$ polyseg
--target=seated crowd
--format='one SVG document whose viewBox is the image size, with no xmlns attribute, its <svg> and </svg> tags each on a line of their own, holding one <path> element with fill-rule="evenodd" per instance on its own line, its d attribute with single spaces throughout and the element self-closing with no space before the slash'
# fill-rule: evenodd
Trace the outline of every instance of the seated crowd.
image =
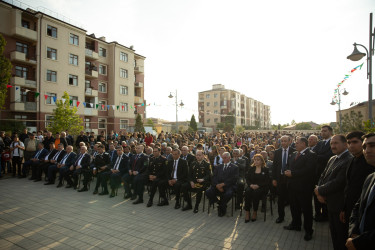
<svg viewBox="0 0 375 250">
<path fill-rule="evenodd" d="M 124 199 L 131 199 L 135 205 L 143 203 L 146 188 L 148 195 L 147 207 L 154 206 L 154 198 L 157 191 L 159 195 L 157 206 L 169 206 L 171 194 L 175 196 L 174 208 L 198 213 L 203 194 L 207 197 L 210 206 L 217 204 L 218 217 L 226 216 L 228 202 L 233 199 L 235 209 L 245 209 L 245 223 L 256 220 L 260 203 L 264 213 L 267 199 L 277 199 L 278 215 L 277 224 L 284 222 L 285 207 L 289 205 L 292 220 L 289 225 L 283 226 L 285 230 L 301 231 L 302 221 L 305 232 L 304 240 L 312 240 L 314 219 L 317 223 L 328 221 L 334 249 L 370 249 L 375 243 L 375 134 L 356 131 L 344 135 L 334 135 L 331 126 L 323 126 L 320 134 L 289 134 L 277 132 L 259 133 L 244 133 L 237 135 L 230 133 L 218 133 L 214 134 L 200 133 L 171 134 L 162 132 L 157 136 L 141 133 L 112 132 L 107 135 L 102 131 L 100 135 L 81 132 L 75 139 L 66 131 L 53 135 L 48 131 L 29 134 L 26 129 L 21 135 L 15 133 L 11 137 L 0 131 L 1 170 L 0 174 L 10 174 L 36 182 L 45 180 L 44 185 L 53 185 L 57 183 L 56 187 L 72 188 L 80 192 L 88 191 L 92 182 L 94 195 L 107 195 L 111 198 L 115 197 L 120 187 L 124 188 Z M 194 207 L 192 201 L 192 193 L 196 193 Z"/>
</svg>

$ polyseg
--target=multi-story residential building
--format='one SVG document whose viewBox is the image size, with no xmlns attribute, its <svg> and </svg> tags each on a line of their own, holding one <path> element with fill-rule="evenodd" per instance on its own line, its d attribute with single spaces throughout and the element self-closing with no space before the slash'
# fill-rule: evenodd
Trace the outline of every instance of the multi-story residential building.
<svg viewBox="0 0 375 250">
<path fill-rule="evenodd" d="M 13 66 L 9 92 L 6 102 L 5 110 L 1 112 L 0 119 L 5 121 L 10 119 L 25 120 L 27 127 L 37 130 L 43 129 L 47 126 L 54 108 L 56 100 L 61 100 L 64 90 L 69 94 L 72 106 L 77 106 L 77 112 L 83 119 L 86 131 L 105 131 L 126 129 L 131 130 L 135 123 L 135 110 L 144 116 L 145 112 L 144 87 L 144 63 L 145 57 L 135 53 L 133 46 L 127 47 L 116 42 L 107 42 L 104 36 L 97 38 L 94 34 L 88 35 L 85 30 L 41 12 L 30 9 L 23 9 L 8 3 L 0 1 L 0 32 L 7 42 L 4 53 L 10 60 Z M 39 92 L 39 96 L 34 95 Z"/>
<path fill-rule="evenodd" d="M 203 127 L 209 127 L 216 129 L 217 124 L 225 121 L 226 116 L 231 115 L 235 116 L 235 124 L 244 126 L 245 127 L 256 127 L 266 129 L 270 129 L 271 125 L 270 120 L 270 107 L 252 98 L 246 96 L 234 90 L 226 89 L 224 85 L 220 84 L 214 84 L 211 90 L 203 91 L 198 93 L 199 122 L 203 123 Z"/>
</svg>

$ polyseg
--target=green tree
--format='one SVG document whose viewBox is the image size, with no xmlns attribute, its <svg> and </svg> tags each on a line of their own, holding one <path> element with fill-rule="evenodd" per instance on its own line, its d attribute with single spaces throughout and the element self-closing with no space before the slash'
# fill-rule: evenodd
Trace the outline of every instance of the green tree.
<svg viewBox="0 0 375 250">
<path fill-rule="evenodd" d="M 137 132 L 145 132 L 145 130 L 143 125 L 142 116 L 141 118 L 140 114 L 137 114 L 135 126 L 134 131 Z"/>
<path fill-rule="evenodd" d="M 298 130 L 311 130 L 312 128 L 311 124 L 306 122 L 304 122 L 296 124 L 295 129 Z"/>
<path fill-rule="evenodd" d="M 156 128 L 154 123 L 150 117 L 147 122 L 147 125 L 152 127 L 152 129 L 156 131 Z"/>
<path fill-rule="evenodd" d="M 243 126 L 239 125 L 235 127 L 235 133 L 238 134 L 242 134 L 240 133 L 244 132 L 245 128 Z"/>
<path fill-rule="evenodd" d="M 369 119 L 363 122 L 364 126 L 364 130 L 366 133 L 375 132 L 375 127 L 373 123 L 372 125 Z"/>
<path fill-rule="evenodd" d="M 291 121 L 291 125 L 296 125 L 296 123 L 294 119 Z"/>
<path fill-rule="evenodd" d="M 361 113 L 353 111 L 352 110 L 349 114 L 345 114 L 342 119 L 342 130 L 341 132 L 360 131 L 364 130 L 363 117 L 363 116 Z"/>
<path fill-rule="evenodd" d="M 4 55 L 4 50 L 6 43 L 6 41 L 0 33 L 0 109 L 4 109 L 5 99 L 6 99 L 8 90 L 7 91 L 7 86 L 9 83 L 11 76 L 12 65 L 9 60 Z"/>
<path fill-rule="evenodd" d="M 23 122 L 17 121 L 6 121 L 8 122 L 4 122 L 0 123 L 0 131 L 13 132 L 17 132 L 19 135 L 26 127 Z"/>
<path fill-rule="evenodd" d="M 70 101 L 68 93 L 64 90 L 64 94 L 61 98 L 66 100 L 63 104 L 63 100 L 57 100 L 56 103 L 57 108 L 53 110 L 53 117 L 51 120 L 50 126 L 46 128 L 54 133 L 69 130 L 70 134 L 77 135 L 84 129 L 82 125 L 83 121 L 81 117 L 77 114 L 77 107 L 70 106 L 71 101 Z"/>
<path fill-rule="evenodd" d="M 193 132 L 197 131 L 197 125 L 194 114 L 193 114 L 190 121 L 189 127 L 189 129 L 190 127 Z"/>
</svg>

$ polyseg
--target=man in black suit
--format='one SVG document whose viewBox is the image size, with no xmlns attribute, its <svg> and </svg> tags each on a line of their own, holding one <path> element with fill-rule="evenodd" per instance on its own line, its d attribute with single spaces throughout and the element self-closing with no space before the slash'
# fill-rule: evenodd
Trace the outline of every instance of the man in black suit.
<svg viewBox="0 0 375 250">
<path fill-rule="evenodd" d="M 291 156 L 295 149 L 290 147 L 291 141 L 292 143 L 290 136 L 285 135 L 280 138 L 281 148 L 277 149 L 275 152 L 273 164 L 272 183 L 275 188 L 276 186 L 276 192 L 278 196 L 278 217 L 275 223 L 280 223 L 284 221 L 285 213 L 285 205 L 287 201 L 288 197 L 287 188 L 287 179 L 284 174 L 287 166 L 288 160 Z"/>
<path fill-rule="evenodd" d="M 24 173 L 22 174 L 26 176 L 29 171 L 30 167 L 32 168 L 30 169 L 36 169 L 37 166 L 41 163 L 48 153 L 49 152 L 45 149 L 44 148 L 44 144 L 41 142 L 39 142 L 37 146 L 38 148 L 38 149 L 32 157 L 31 159 L 25 162 L 24 162 L 22 171 L 23 169 Z M 29 177 L 29 180 L 33 180 L 37 179 L 36 175 L 36 171 L 32 171 L 32 175 L 30 179 Z"/>
<path fill-rule="evenodd" d="M 121 183 L 121 178 L 124 174 L 127 171 L 129 162 L 127 157 L 124 157 L 124 155 L 123 150 L 121 146 L 117 146 L 116 151 L 116 156 L 112 157 L 114 158 L 113 163 L 111 163 L 111 167 L 110 171 L 103 173 L 102 183 L 101 184 L 104 189 L 104 192 L 108 192 L 107 183 L 108 179 L 110 180 L 110 184 L 111 190 L 110 198 L 114 197 L 115 195 L 115 189 L 118 188 Z"/>
<path fill-rule="evenodd" d="M 68 184 L 65 188 L 72 188 L 77 189 L 79 175 L 82 174 L 84 178 L 83 181 L 83 187 L 77 192 L 81 192 L 88 191 L 87 185 L 91 177 L 91 172 L 90 165 L 91 157 L 87 152 L 87 147 L 85 146 L 81 146 L 80 148 L 80 152 L 77 156 L 73 164 L 65 174 L 65 178 Z M 72 180 L 71 180 L 71 176 L 73 176 L 74 183 Z"/>
<path fill-rule="evenodd" d="M 62 181 L 65 175 L 65 174 L 68 170 L 73 164 L 76 158 L 76 153 L 73 152 L 73 146 L 70 146 L 70 145 L 66 147 L 66 153 L 64 157 L 62 159 L 57 165 L 57 169 L 59 172 L 59 182 L 57 186 L 57 188 L 62 187 Z"/>
<path fill-rule="evenodd" d="M 346 244 L 347 249 L 351 250 L 356 249 L 360 250 L 363 249 L 373 249 L 375 245 L 375 173 L 371 173 L 366 179 L 363 186 L 360 198 L 354 207 L 352 213 L 350 220 L 350 225 L 349 234 L 350 238 L 347 239 Z M 375 133 L 370 133 L 364 136 L 364 140 L 363 147 L 365 158 L 368 164 L 375 168 Z"/>
<path fill-rule="evenodd" d="M 331 149 L 330 141 L 333 134 L 333 130 L 331 126 L 326 125 L 321 127 L 321 135 L 324 140 L 320 141 L 316 147 L 317 159 L 316 173 L 315 178 L 316 178 L 315 185 L 317 185 L 322 173 L 326 167 L 329 159 L 334 155 Z M 315 194 L 314 195 L 315 220 L 318 222 L 323 221 L 327 221 L 328 219 L 327 205 L 323 203 L 319 202 Z"/>
<path fill-rule="evenodd" d="M 153 199 L 158 187 L 160 182 L 163 181 L 165 182 L 167 179 L 167 161 L 165 157 L 161 155 L 161 150 L 158 146 L 153 149 L 153 155 L 150 159 L 150 163 L 148 169 L 149 180 L 150 190 L 150 196 L 149 200 L 147 204 L 147 207 L 151 207 L 153 204 Z M 162 201 L 161 200 L 160 205 L 167 205 L 169 201 Z M 166 204 L 161 204 L 164 203 Z"/>
<path fill-rule="evenodd" d="M 32 168 L 32 176 L 36 175 L 35 176 L 35 178 L 34 182 L 41 181 L 43 171 L 45 173 L 45 177 L 47 177 L 48 173 L 48 167 L 50 164 L 50 160 L 52 160 L 52 159 L 58 151 L 59 150 L 55 149 L 55 145 L 52 141 L 49 145 L 49 149 L 47 154 L 46 155 L 38 165 L 33 165 Z"/>
<path fill-rule="evenodd" d="M 148 177 L 147 172 L 149 161 L 148 157 L 143 153 L 145 147 L 141 144 L 136 146 L 136 154 L 131 157 L 129 163 L 128 170 L 128 174 L 123 178 L 124 182 L 125 193 L 128 195 L 124 197 L 127 198 L 131 197 L 131 200 L 135 200 L 139 196 L 137 200 L 132 203 L 137 204 L 143 203 L 144 186 Z M 132 187 L 133 193 L 131 190 Z"/>
<path fill-rule="evenodd" d="M 315 135 L 313 134 L 308 137 L 308 146 L 310 150 L 316 153 L 318 149 L 317 145 L 318 143 L 318 137 Z M 315 172 L 314 170 L 314 174 L 315 176 Z M 314 168 L 315 170 L 316 165 Z"/>
<path fill-rule="evenodd" d="M 98 190 L 102 181 L 103 175 L 111 169 L 110 160 L 110 155 L 106 152 L 105 151 L 105 146 L 103 145 L 99 145 L 98 148 L 98 153 L 95 158 L 94 161 L 93 175 L 96 175 L 97 179 L 96 185 L 93 194 L 98 194 Z M 109 194 L 108 190 L 104 190 L 98 195 L 105 195 Z"/>
<path fill-rule="evenodd" d="M 187 210 L 192 208 L 191 203 L 189 205 L 188 189 L 189 185 L 188 180 L 188 165 L 187 161 L 180 158 L 181 152 L 177 147 L 172 150 L 172 160 L 168 161 L 167 168 L 167 173 L 168 179 L 160 182 L 159 186 L 159 190 L 161 198 L 166 202 L 166 190 L 168 186 L 173 188 L 176 195 L 175 209 L 179 209 L 181 207 L 180 202 L 180 195 L 183 191 L 184 200 L 188 203 L 186 207 L 183 208 L 183 210 Z"/>
<path fill-rule="evenodd" d="M 189 152 L 189 148 L 187 146 L 183 146 L 181 149 L 181 155 L 180 157 L 188 162 L 188 166 L 190 166 L 195 160 L 195 156 L 190 153 Z"/>
<path fill-rule="evenodd" d="M 348 142 L 349 152 L 354 156 L 347 168 L 346 175 L 346 185 L 344 193 L 345 194 L 344 205 L 341 211 L 340 216 L 340 221 L 345 224 L 345 232 L 349 231 L 348 230 L 349 224 L 349 219 L 353 208 L 356 203 L 360 197 L 362 191 L 362 187 L 364 182 L 368 175 L 374 172 L 375 168 L 366 162 L 363 152 L 363 146 L 362 148 L 363 141 L 362 136 L 363 138 L 364 133 L 360 131 L 350 132 L 346 137 Z"/>
<path fill-rule="evenodd" d="M 50 161 L 50 165 L 48 167 L 48 182 L 43 185 L 50 185 L 54 184 L 55 180 L 55 177 L 57 169 L 57 165 L 62 159 L 65 156 L 66 152 L 64 149 L 64 145 L 61 143 L 59 144 L 58 145 L 58 151 Z"/>
<path fill-rule="evenodd" d="M 314 182 L 311 177 L 314 173 L 317 159 L 315 153 L 308 148 L 308 140 L 303 137 L 298 137 L 295 143 L 297 151 L 293 153 L 289 161 L 285 175 L 288 179 L 288 191 L 290 199 L 290 208 L 292 216 L 292 221 L 290 225 L 284 227 L 283 229 L 301 231 L 301 215 L 303 212 L 304 218 L 304 224 L 305 234 L 304 238 L 307 242 L 312 239 L 313 229 L 312 230 L 313 220 L 312 197 L 314 186 Z"/>
<path fill-rule="evenodd" d="M 315 189 L 314 192 L 320 202 L 327 204 L 329 225 L 333 244 L 335 250 L 341 249 L 345 249 L 345 242 L 347 233 L 345 231 L 345 225 L 340 220 L 340 213 L 344 203 L 344 190 L 346 183 L 346 178 L 345 176 L 348 163 L 353 157 L 347 149 L 347 141 L 344 135 L 334 135 L 330 141 L 332 151 L 335 155 L 328 162 L 319 180 L 318 185 Z"/>
<path fill-rule="evenodd" d="M 230 162 L 231 158 L 229 151 L 222 154 L 223 164 L 219 164 L 214 170 L 211 187 L 206 191 L 206 196 L 208 197 L 210 205 L 218 201 L 217 196 L 220 196 L 219 204 L 218 209 L 218 216 L 223 217 L 226 213 L 227 204 L 233 196 L 236 189 L 236 185 L 239 175 L 239 171 L 238 166 Z"/>
</svg>

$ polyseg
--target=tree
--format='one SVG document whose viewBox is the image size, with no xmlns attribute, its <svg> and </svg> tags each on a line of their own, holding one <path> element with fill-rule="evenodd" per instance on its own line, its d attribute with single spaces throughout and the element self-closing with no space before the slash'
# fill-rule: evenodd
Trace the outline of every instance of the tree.
<svg viewBox="0 0 375 250">
<path fill-rule="evenodd" d="M 152 129 L 156 131 L 156 128 L 154 123 L 153 122 L 151 118 L 149 118 L 147 122 L 147 125 L 151 127 L 152 127 Z"/>
<path fill-rule="evenodd" d="M 77 135 L 84 129 L 82 125 L 83 121 L 81 117 L 77 114 L 77 107 L 71 106 L 72 100 L 70 100 L 68 94 L 65 90 L 61 100 L 57 100 L 56 103 L 57 108 L 53 110 L 53 117 L 51 120 L 50 127 L 46 128 L 54 133 L 69 130 L 70 134 Z M 62 101 L 65 99 L 65 102 Z"/>
<path fill-rule="evenodd" d="M 4 50 L 6 43 L 6 41 L 0 33 L 0 109 L 4 109 L 5 99 L 6 99 L 8 90 L 7 91 L 7 86 L 9 83 L 11 76 L 12 65 L 9 60 L 4 55 Z"/>
<path fill-rule="evenodd" d="M 244 132 L 245 128 L 243 126 L 239 125 L 235 127 L 235 133 L 238 134 L 242 134 L 240 133 Z"/>
<path fill-rule="evenodd" d="M 197 125 L 194 114 L 193 114 L 190 121 L 189 128 L 191 128 L 191 130 L 195 132 L 196 130 L 197 132 Z"/>
<path fill-rule="evenodd" d="M 291 121 L 291 125 L 296 125 L 296 123 L 294 119 Z"/>
<path fill-rule="evenodd" d="M 312 128 L 311 124 L 307 122 L 304 122 L 296 124 L 295 129 L 298 130 L 311 130 Z"/>
<path fill-rule="evenodd" d="M 364 130 L 366 133 L 375 132 L 375 127 L 373 123 L 372 125 L 369 119 L 363 122 L 364 126 Z"/>
<path fill-rule="evenodd" d="M 342 131 L 341 132 L 360 131 L 364 130 L 363 120 L 363 116 L 361 113 L 353 111 L 352 110 L 349 114 L 345 114 L 342 120 L 342 125 L 341 127 Z"/>
<path fill-rule="evenodd" d="M 145 132 L 144 125 L 143 127 L 143 122 L 141 117 L 140 114 L 137 114 L 135 126 L 134 131 L 137 132 Z"/>
</svg>

